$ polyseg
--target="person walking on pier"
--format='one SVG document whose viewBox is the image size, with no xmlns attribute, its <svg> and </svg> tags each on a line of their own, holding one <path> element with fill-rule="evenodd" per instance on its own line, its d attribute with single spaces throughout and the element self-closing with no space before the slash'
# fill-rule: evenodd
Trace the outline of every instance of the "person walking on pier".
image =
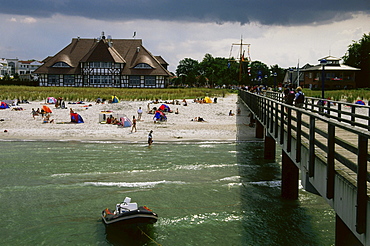
<svg viewBox="0 0 370 246">
<path fill-rule="evenodd" d="M 295 106 L 301 108 L 303 108 L 304 102 L 305 97 L 301 87 L 297 87 L 296 91 L 298 92 L 295 95 Z"/>
</svg>

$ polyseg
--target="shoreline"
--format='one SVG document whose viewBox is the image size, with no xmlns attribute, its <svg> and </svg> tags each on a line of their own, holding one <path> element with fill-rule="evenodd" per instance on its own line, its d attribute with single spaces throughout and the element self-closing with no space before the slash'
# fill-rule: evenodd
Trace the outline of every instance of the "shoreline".
<svg viewBox="0 0 370 246">
<path fill-rule="evenodd" d="M 67 109 L 55 108 L 55 105 L 48 105 L 52 111 L 51 118 L 55 123 L 42 123 L 41 115 L 34 118 L 31 113 L 32 109 L 40 108 L 46 103 L 42 102 L 32 102 L 12 107 L 8 109 L 0 110 L 0 141 L 69 141 L 92 142 L 116 142 L 146 144 L 149 131 L 153 130 L 154 143 L 203 142 L 221 142 L 258 141 L 254 137 L 254 131 L 244 124 L 249 122 L 249 112 L 244 104 L 239 102 L 237 94 L 232 94 L 222 98 L 218 98 L 218 103 L 198 103 L 188 100 L 188 106 L 168 104 L 172 111 L 178 110 L 180 114 L 166 113 L 167 122 L 154 123 L 153 118 L 154 114 L 147 114 L 147 106 L 154 107 L 159 107 L 162 103 L 148 105 L 149 101 L 123 101 L 112 104 L 95 104 L 95 102 L 87 102 L 83 104 L 66 104 Z M 141 121 L 137 121 L 137 132 L 131 133 L 131 127 L 120 127 L 116 125 L 104 124 L 99 123 L 99 114 L 103 111 L 112 111 L 112 114 L 125 114 L 131 121 L 133 116 L 137 117 L 137 111 L 140 106 L 144 110 Z M 83 117 L 84 123 L 70 123 L 69 108 Z M 205 122 L 191 121 L 196 117 L 204 118 Z M 241 114 L 229 116 L 229 111 L 236 113 L 239 107 Z M 16 111 L 11 109 L 21 108 L 24 110 Z"/>
</svg>

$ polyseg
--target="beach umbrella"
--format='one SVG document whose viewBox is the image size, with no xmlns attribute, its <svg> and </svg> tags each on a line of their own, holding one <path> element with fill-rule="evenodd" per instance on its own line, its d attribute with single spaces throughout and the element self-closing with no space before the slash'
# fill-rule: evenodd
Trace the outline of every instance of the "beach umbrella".
<svg viewBox="0 0 370 246">
<path fill-rule="evenodd" d="M 48 106 L 44 105 L 43 107 L 42 105 L 42 109 L 47 113 L 52 113 L 52 111 Z"/>
</svg>

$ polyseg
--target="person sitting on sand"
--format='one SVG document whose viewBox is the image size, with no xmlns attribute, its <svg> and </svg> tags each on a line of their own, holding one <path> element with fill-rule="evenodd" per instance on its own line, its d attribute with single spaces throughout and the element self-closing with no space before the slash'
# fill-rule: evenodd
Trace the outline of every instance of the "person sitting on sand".
<svg viewBox="0 0 370 246">
<path fill-rule="evenodd" d="M 234 116 L 234 112 L 233 114 L 232 110 L 229 111 L 229 116 Z"/>
<path fill-rule="evenodd" d="M 111 124 L 112 122 L 112 116 L 113 118 L 112 114 L 111 116 L 107 118 L 106 122 L 107 124 Z"/>
<path fill-rule="evenodd" d="M 204 122 L 205 122 L 204 118 L 200 117 L 196 117 L 190 121 Z"/>
<path fill-rule="evenodd" d="M 43 120 L 43 123 L 54 123 L 54 119 L 50 120 L 50 114 L 46 114 Z"/>
</svg>

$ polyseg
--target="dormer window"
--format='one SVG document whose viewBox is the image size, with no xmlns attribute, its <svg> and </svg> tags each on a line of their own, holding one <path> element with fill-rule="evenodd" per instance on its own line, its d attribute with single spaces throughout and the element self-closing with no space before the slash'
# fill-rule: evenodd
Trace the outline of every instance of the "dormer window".
<svg viewBox="0 0 370 246">
<path fill-rule="evenodd" d="M 71 66 L 64 62 L 57 62 L 53 65 L 52 66 L 52 67 L 61 68 L 71 68 Z"/>
<path fill-rule="evenodd" d="M 140 63 L 138 64 L 133 68 L 138 69 L 153 69 L 153 67 L 152 67 L 146 63 Z"/>
</svg>

